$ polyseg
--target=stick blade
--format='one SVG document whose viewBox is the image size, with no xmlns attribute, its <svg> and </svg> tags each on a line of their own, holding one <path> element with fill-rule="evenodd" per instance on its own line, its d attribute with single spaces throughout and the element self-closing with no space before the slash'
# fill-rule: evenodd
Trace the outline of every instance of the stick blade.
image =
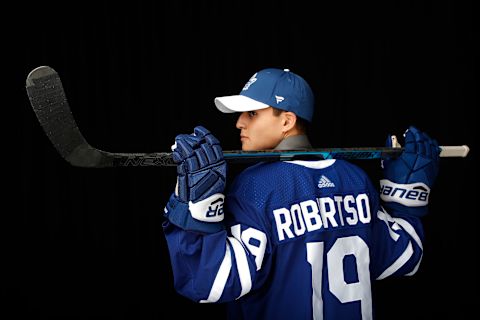
<svg viewBox="0 0 480 320">
<path fill-rule="evenodd" d="M 105 159 L 101 151 L 93 148 L 88 144 L 78 128 L 70 109 L 61 80 L 57 72 L 52 68 L 48 66 L 41 66 L 32 70 L 28 75 L 26 79 L 26 90 L 32 107 L 42 128 L 56 149 L 64 159 L 74 166 L 85 167 L 95 167 Z"/>
</svg>

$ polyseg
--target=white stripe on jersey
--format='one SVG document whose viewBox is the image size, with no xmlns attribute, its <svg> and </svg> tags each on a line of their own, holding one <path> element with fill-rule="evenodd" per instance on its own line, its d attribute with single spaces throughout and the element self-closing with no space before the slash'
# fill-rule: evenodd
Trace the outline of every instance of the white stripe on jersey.
<svg viewBox="0 0 480 320">
<path fill-rule="evenodd" d="M 413 249 L 410 240 L 406 249 L 402 254 L 401 256 L 397 258 L 397 260 L 386 269 L 380 276 L 375 279 L 377 280 L 381 280 L 391 275 L 399 269 L 410 259 L 413 254 Z"/>
<path fill-rule="evenodd" d="M 214 281 L 207 300 L 202 300 L 198 302 L 203 303 L 213 303 L 217 302 L 220 298 L 223 292 L 229 275 L 232 267 L 231 254 L 230 246 L 228 242 L 226 242 L 226 250 L 224 258 L 221 264 Z"/>
<path fill-rule="evenodd" d="M 245 250 L 240 241 L 233 237 L 228 237 L 228 239 L 231 243 L 236 260 L 236 264 L 239 276 L 240 283 L 242 289 L 240 295 L 236 298 L 238 299 L 249 292 L 252 287 L 252 283 L 248 261 Z"/>
<path fill-rule="evenodd" d="M 399 234 L 394 231 L 398 230 L 402 230 L 401 229 L 398 225 L 399 224 L 393 223 L 391 227 L 388 222 L 394 222 L 394 220 L 382 207 L 377 213 L 377 217 L 385 223 L 388 229 L 389 233 L 389 234 L 394 241 L 397 241 L 400 236 Z"/>
<path fill-rule="evenodd" d="M 401 218 L 390 216 L 383 208 L 377 212 L 377 215 L 380 220 L 383 220 L 389 229 L 390 234 L 393 240 L 397 241 L 399 235 L 394 231 L 402 229 L 410 235 L 418 245 L 422 251 L 422 255 L 414 269 L 410 273 L 406 274 L 407 276 L 415 274 L 419 267 L 423 256 L 423 245 L 420 238 L 411 224 L 407 221 Z M 379 280 L 383 279 L 389 276 L 395 272 L 400 268 L 410 259 L 413 254 L 413 249 L 412 244 L 410 241 L 404 253 L 389 267 L 376 279 Z M 391 228 L 388 222 L 393 222 Z"/>
<path fill-rule="evenodd" d="M 423 250 L 423 245 L 420 238 L 411 224 L 405 220 L 401 218 L 394 218 L 394 219 L 415 241 L 419 247 Z"/>
<path fill-rule="evenodd" d="M 396 218 L 396 222 L 413 238 L 422 251 L 422 254 L 417 264 L 413 270 L 413 271 L 404 275 L 409 276 L 415 274 L 419 267 L 422 259 L 423 257 L 423 245 L 420 238 L 416 232 L 412 225 L 403 219 L 400 218 Z"/>
</svg>

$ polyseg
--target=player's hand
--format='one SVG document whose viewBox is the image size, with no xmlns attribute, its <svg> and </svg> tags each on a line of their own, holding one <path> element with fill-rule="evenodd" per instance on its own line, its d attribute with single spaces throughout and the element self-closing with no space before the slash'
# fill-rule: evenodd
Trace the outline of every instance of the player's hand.
<svg viewBox="0 0 480 320">
<path fill-rule="evenodd" d="M 440 149 L 436 140 L 432 139 L 427 134 L 420 131 L 411 125 L 404 135 L 404 152 L 397 158 L 387 158 L 382 160 L 382 165 L 385 178 L 380 181 L 380 196 L 383 201 L 385 206 L 396 212 L 418 216 L 424 216 L 428 211 L 427 207 L 430 190 L 436 179 L 439 169 L 439 157 Z M 392 148 L 392 137 L 388 135 L 386 146 Z"/>
<path fill-rule="evenodd" d="M 191 221 L 180 222 L 170 214 L 168 216 L 169 220 L 186 229 L 209 232 L 211 228 L 207 227 L 208 230 L 203 230 L 202 223 L 213 223 L 222 221 L 224 216 L 223 213 L 224 192 L 226 181 L 226 162 L 223 157 L 223 152 L 219 142 L 207 129 L 201 126 L 196 126 L 193 134 L 181 134 L 176 137 L 175 143 L 172 147 L 172 154 L 174 162 L 177 163 L 177 184 L 175 194 L 167 206 L 167 211 L 178 210 L 179 206 L 187 209 L 194 220 L 193 223 L 197 226 L 193 227 Z"/>
<path fill-rule="evenodd" d="M 219 142 L 208 130 L 201 126 L 196 126 L 192 135 L 181 134 L 176 137 L 174 146 L 172 146 L 173 156 L 174 163 L 177 163 L 178 183 L 178 190 L 177 194 L 181 201 L 194 203 L 212 196 L 214 194 L 223 193 L 225 187 L 226 171 L 226 163 L 223 157 L 222 149 Z"/>
</svg>

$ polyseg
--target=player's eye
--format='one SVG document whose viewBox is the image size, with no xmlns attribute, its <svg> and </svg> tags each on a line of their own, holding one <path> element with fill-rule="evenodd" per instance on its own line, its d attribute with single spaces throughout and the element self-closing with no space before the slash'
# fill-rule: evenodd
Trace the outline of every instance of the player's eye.
<svg viewBox="0 0 480 320">
<path fill-rule="evenodd" d="M 256 111 L 249 111 L 248 113 L 249 117 L 252 117 L 256 115 L 257 114 Z"/>
</svg>

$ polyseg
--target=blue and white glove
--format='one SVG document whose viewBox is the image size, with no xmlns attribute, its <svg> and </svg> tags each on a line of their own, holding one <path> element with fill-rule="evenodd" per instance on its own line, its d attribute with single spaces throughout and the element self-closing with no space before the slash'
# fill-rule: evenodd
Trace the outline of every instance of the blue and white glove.
<svg viewBox="0 0 480 320">
<path fill-rule="evenodd" d="M 421 217 L 428 213 L 428 202 L 431 188 L 435 181 L 439 170 L 439 157 L 440 149 L 436 140 L 432 139 L 426 134 L 411 125 L 404 135 L 405 149 L 398 158 L 390 158 L 382 159 L 382 163 L 384 178 L 380 182 L 380 196 L 383 201 L 385 207 L 396 213 L 416 216 Z M 392 136 L 388 135 L 386 146 L 392 148 Z"/>
<path fill-rule="evenodd" d="M 172 148 L 173 159 L 177 166 L 177 188 L 170 198 L 165 210 L 165 217 L 172 223 L 185 230 L 207 233 L 214 233 L 224 228 L 222 221 L 224 216 L 223 212 L 224 192 L 226 181 L 226 164 L 219 141 L 205 128 L 201 126 L 194 127 L 194 133 L 189 135 L 185 134 L 178 135 Z"/>
</svg>

